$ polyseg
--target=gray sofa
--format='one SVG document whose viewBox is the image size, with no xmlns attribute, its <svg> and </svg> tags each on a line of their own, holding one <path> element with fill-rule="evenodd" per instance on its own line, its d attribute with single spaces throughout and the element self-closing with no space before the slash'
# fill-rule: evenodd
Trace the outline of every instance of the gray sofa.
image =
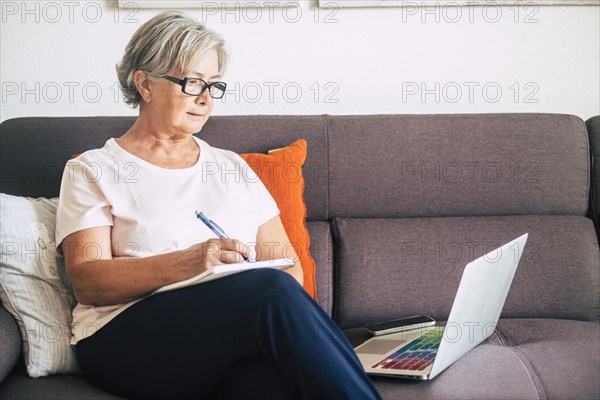
<svg viewBox="0 0 600 400">
<path fill-rule="evenodd" d="M 448 316 L 464 264 L 528 231 L 529 239 L 506 302 L 501 319 L 493 335 L 431 382 L 372 378 L 385 399 L 600 399 L 600 253 L 594 221 L 599 219 L 600 181 L 600 155 L 600 116 L 586 121 L 568 114 L 500 114 L 307 116 L 213 116 L 199 135 L 210 144 L 240 152 L 260 152 L 284 146 L 301 137 L 308 141 L 308 156 L 304 169 L 307 224 L 311 237 L 311 252 L 317 264 L 317 292 L 319 304 L 331 315 L 356 346 L 369 336 L 362 327 L 368 323 L 417 314 L 427 314 L 443 322 Z M 0 191 L 14 195 L 51 197 L 59 194 L 60 176 L 55 179 L 39 172 L 46 166 L 62 166 L 72 154 L 102 146 L 108 138 L 121 135 L 134 121 L 129 117 L 20 118 L 5 121 L 0 125 L 2 176 Z M 0 384 L 1 399 L 116 399 L 86 383 L 79 375 L 65 375 L 31 379 L 25 372 L 16 335 L 1 334 L 0 347 L 3 364 L 17 364 Z M 13 318 L 0 307 L 1 327 L 4 333 L 15 330 Z"/>
</svg>

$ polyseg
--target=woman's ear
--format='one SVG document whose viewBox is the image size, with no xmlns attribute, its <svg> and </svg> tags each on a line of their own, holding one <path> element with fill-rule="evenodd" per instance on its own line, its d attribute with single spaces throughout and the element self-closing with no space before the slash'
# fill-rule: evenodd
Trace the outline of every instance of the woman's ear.
<svg viewBox="0 0 600 400">
<path fill-rule="evenodd" d="M 133 77 L 133 81 L 139 93 L 143 100 L 147 103 L 151 101 L 152 94 L 150 86 L 151 82 L 148 75 L 145 71 L 141 70 L 135 70 Z"/>
</svg>

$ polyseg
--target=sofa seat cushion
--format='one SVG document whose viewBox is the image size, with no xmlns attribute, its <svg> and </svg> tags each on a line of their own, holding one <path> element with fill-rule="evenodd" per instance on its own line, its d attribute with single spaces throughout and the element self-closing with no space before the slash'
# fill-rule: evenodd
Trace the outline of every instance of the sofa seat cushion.
<svg viewBox="0 0 600 400">
<path fill-rule="evenodd" d="M 0 385 L 0 399 L 36 400 L 40 399 L 47 400 L 125 400 L 125 399 L 105 392 L 89 384 L 81 375 L 71 374 L 54 375 L 33 379 L 28 376 L 23 363 L 21 359 L 21 362 L 5 379 Z"/>
<path fill-rule="evenodd" d="M 415 381 L 381 377 L 373 377 L 376 386 L 385 399 L 415 398 L 434 399 L 600 399 L 600 390 L 597 379 L 600 374 L 600 325 L 596 322 L 550 319 L 501 319 L 494 334 L 483 343 L 465 355 L 432 381 Z M 345 330 L 354 347 L 367 339 L 364 332 L 358 329 Z"/>
<path fill-rule="evenodd" d="M 519 352 L 525 366 L 527 364 L 532 377 L 536 377 L 544 392 L 545 398 L 568 399 L 600 399 L 600 385 L 597 380 L 600 375 L 600 325 L 596 322 L 565 320 L 531 319 L 522 320 L 514 319 L 503 321 L 498 330 L 499 335 L 506 346 L 510 346 L 515 352 Z"/>
<path fill-rule="evenodd" d="M 527 232 L 529 236 L 502 312 L 502 318 L 550 318 L 597 321 L 600 310 L 600 253 L 592 220 L 581 216 L 499 216 L 492 217 L 407 218 L 399 219 L 336 219 L 333 228 L 335 253 L 334 276 L 335 299 L 333 313 L 334 319 L 343 329 L 368 325 L 370 323 L 421 314 L 429 315 L 438 320 L 447 320 L 466 264 Z"/>
<path fill-rule="evenodd" d="M 431 399 L 568 399 L 596 399 L 600 397 L 597 379 L 600 373 L 600 326 L 595 322 L 543 319 L 501 319 L 494 334 L 485 342 L 467 354 L 432 381 L 413 381 L 390 378 L 372 377 L 384 399 L 416 398 Z M 22 365 L 14 370 L 0 386 L 0 398 L 37 399 L 81 399 L 116 400 L 121 398 L 103 392 L 88 384 L 82 377 L 74 375 L 61 375 L 34 379 L 28 378 Z M 344 332 L 355 347 L 368 338 L 362 329 L 350 329 Z"/>
</svg>

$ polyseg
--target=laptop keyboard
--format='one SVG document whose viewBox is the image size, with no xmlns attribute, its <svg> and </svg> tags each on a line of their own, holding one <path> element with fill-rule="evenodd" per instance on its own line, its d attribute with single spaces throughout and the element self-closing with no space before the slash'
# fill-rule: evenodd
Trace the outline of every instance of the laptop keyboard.
<svg viewBox="0 0 600 400">
<path fill-rule="evenodd" d="M 432 364 L 435 357 L 444 332 L 442 329 L 434 329 L 425 333 L 420 337 L 414 340 L 407 345 L 392 353 L 382 360 L 371 367 L 373 368 L 390 369 L 407 370 L 422 371 Z"/>
</svg>

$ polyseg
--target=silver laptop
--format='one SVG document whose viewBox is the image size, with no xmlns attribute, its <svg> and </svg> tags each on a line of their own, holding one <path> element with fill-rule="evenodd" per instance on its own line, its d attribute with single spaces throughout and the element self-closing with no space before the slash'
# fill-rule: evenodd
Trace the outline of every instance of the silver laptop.
<svg viewBox="0 0 600 400">
<path fill-rule="evenodd" d="M 445 327 L 436 326 L 375 337 L 355 348 L 356 352 L 366 372 L 371 375 L 375 375 L 426 380 L 433 379 L 452 364 L 491 335 L 494 331 L 504 304 L 517 267 L 527 240 L 528 234 L 524 235 L 467 264 L 464 270 L 448 320 Z"/>
</svg>

